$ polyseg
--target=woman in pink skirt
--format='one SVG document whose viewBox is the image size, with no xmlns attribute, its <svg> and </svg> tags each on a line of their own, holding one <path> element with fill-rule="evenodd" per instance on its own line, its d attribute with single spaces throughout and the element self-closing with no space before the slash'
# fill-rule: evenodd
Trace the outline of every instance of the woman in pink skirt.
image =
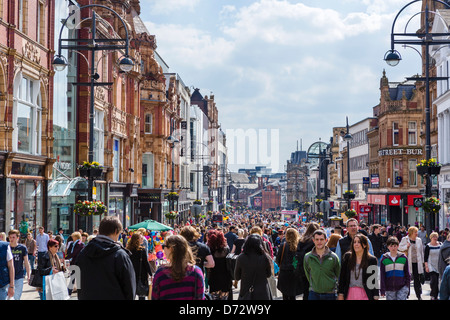
<svg viewBox="0 0 450 320">
<path fill-rule="evenodd" d="M 343 257 L 341 265 L 341 269 L 338 290 L 338 300 L 378 300 L 379 296 L 378 273 L 377 258 L 369 253 L 369 246 L 367 237 L 359 233 L 354 236 L 351 245 L 351 250 L 346 253 Z"/>
</svg>

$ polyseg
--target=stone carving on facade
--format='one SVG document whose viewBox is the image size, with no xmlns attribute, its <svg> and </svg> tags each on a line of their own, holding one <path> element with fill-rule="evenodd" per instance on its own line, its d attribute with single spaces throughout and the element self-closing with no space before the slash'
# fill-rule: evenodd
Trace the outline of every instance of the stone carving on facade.
<svg viewBox="0 0 450 320">
<path fill-rule="evenodd" d="M 39 64 L 41 59 L 39 50 L 37 46 L 29 42 L 26 42 L 24 46 L 22 48 L 22 54 L 23 54 L 25 58 L 29 59 L 31 61 Z"/>
</svg>

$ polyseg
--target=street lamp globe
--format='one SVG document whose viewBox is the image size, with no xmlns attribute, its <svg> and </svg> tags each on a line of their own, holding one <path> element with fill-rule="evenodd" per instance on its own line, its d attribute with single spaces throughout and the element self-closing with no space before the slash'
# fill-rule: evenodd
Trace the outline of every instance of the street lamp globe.
<svg viewBox="0 0 450 320">
<path fill-rule="evenodd" d="M 393 66 L 391 67 L 398 65 L 401 60 L 402 60 L 401 56 L 399 52 L 395 50 L 390 50 L 386 52 L 384 59 L 388 65 Z"/>
<path fill-rule="evenodd" d="M 67 60 L 61 55 L 56 55 L 52 63 L 53 67 L 55 71 L 62 71 L 66 68 L 67 64 Z"/>
<path fill-rule="evenodd" d="M 344 141 L 349 142 L 352 140 L 352 135 L 350 133 L 346 133 L 344 137 L 343 136 Z"/>
<path fill-rule="evenodd" d="M 127 57 L 125 57 L 121 59 L 119 63 L 119 66 L 122 71 L 127 72 L 131 71 L 134 65 L 133 61 L 129 58 Z"/>
</svg>

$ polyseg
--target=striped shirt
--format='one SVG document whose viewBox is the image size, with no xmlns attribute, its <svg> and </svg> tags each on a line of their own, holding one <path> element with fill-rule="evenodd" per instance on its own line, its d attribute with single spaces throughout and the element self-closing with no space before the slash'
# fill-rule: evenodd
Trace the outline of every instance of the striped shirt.
<svg viewBox="0 0 450 320">
<path fill-rule="evenodd" d="M 201 270 L 198 266 L 188 267 L 186 275 L 181 281 L 174 281 L 171 276 L 170 267 L 162 266 L 156 272 L 154 276 L 152 290 L 152 300 L 205 300 L 204 291 L 203 274 Z"/>
<path fill-rule="evenodd" d="M 441 245 L 440 241 L 435 245 L 430 244 L 432 243 L 428 243 L 425 248 L 424 257 L 424 262 L 428 262 L 428 267 L 430 272 L 434 272 L 439 273 L 438 268 L 439 254 L 441 246 Z"/>
</svg>

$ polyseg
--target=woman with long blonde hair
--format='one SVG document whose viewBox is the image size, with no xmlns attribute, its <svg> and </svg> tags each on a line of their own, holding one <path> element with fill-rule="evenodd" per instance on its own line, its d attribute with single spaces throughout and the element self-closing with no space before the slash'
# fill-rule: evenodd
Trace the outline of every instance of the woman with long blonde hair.
<svg viewBox="0 0 450 320">
<path fill-rule="evenodd" d="M 169 263 L 160 267 L 156 272 L 154 276 L 152 291 L 152 300 L 204 300 L 203 272 L 196 264 L 190 247 L 186 239 L 180 235 L 171 235 L 165 239 L 165 243 L 163 245 L 163 249 Z"/>
</svg>

